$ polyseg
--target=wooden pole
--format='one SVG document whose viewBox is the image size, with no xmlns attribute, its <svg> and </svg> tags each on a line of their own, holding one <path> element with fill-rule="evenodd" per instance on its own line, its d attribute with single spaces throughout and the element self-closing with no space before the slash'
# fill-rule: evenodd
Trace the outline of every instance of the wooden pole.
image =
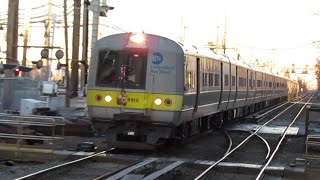
<svg viewBox="0 0 320 180">
<path fill-rule="evenodd" d="M 64 0 L 64 26 L 65 44 L 65 59 L 66 63 L 65 76 L 66 86 L 65 103 L 65 107 L 70 107 L 69 90 L 70 90 L 69 83 L 69 71 L 68 48 L 68 31 L 67 14 L 67 0 Z"/>
<path fill-rule="evenodd" d="M 78 87 L 79 79 L 78 71 L 79 69 L 79 46 L 80 26 L 80 14 L 81 4 L 81 0 L 74 0 L 74 12 L 73 31 L 72 49 L 72 53 L 71 72 L 71 81 L 70 83 L 71 87 L 70 91 L 71 90 L 70 95 L 73 97 L 77 96 Z"/>
</svg>

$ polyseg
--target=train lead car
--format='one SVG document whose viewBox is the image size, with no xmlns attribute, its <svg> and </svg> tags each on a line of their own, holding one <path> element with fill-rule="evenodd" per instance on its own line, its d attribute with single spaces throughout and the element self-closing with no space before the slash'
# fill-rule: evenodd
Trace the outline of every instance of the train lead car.
<svg viewBox="0 0 320 180">
<path fill-rule="evenodd" d="M 170 140 L 180 140 L 216 126 L 220 126 L 225 121 L 234 121 L 238 118 L 286 100 L 297 95 L 297 83 L 286 78 L 257 70 L 236 60 L 220 56 L 209 50 L 204 50 L 193 47 L 186 47 L 182 44 L 161 36 L 141 33 L 124 33 L 107 36 L 97 41 L 92 51 L 92 57 L 90 63 L 87 91 L 88 114 L 93 124 L 95 132 L 106 137 L 111 146 L 123 148 L 151 148 L 157 145 L 162 144 Z"/>
</svg>

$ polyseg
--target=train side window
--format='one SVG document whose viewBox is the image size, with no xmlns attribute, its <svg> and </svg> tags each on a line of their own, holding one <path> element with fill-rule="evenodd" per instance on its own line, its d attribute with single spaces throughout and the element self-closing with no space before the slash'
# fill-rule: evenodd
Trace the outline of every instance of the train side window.
<svg viewBox="0 0 320 180">
<path fill-rule="evenodd" d="M 187 68 L 188 69 L 187 57 L 184 57 L 184 73 L 185 71 L 184 76 L 184 81 L 185 79 L 184 84 L 185 82 L 184 87 L 184 91 L 187 91 L 189 89 L 188 74 Z"/>
<path fill-rule="evenodd" d="M 229 76 L 227 75 L 225 75 L 224 80 L 225 84 L 223 85 L 228 86 L 229 86 Z"/>
<path fill-rule="evenodd" d="M 235 76 L 232 76 L 232 86 L 235 86 L 236 82 L 235 81 Z"/>
<path fill-rule="evenodd" d="M 257 87 L 262 87 L 262 81 L 261 80 L 257 80 Z"/>
<path fill-rule="evenodd" d="M 208 74 L 210 73 L 202 73 L 203 78 L 202 76 L 203 79 L 202 82 L 203 80 L 203 86 L 209 86 L 209 75 Z"/>
<path fill-rule="evenodd" d="M 187 88 L 195 88 L 195 73 L 190 71 L 188 71 L 187 74 L 187 81 L 186 79 L 187 84 Z"/>
<path fill-rule="evenodd" d="M 214 75 L 213 73 L 209 73 L 209 87 L 212 87 L 214 84 L 214 77 L 213 79 Z"/>
<path fill-rule="evenodd" d="M 239 77 L 238 79 L 239 83 L 239 87 L 242 87 L 243 85 L 242 81 L 243 83 L 242 78 L 243 77 Z"/>
<path fill-rule="evenodd" d="M 216 86 L 220 86 L 220 74 L 215 74 L 214 85 Z"/>
<path fill-rule="evenodd" d="M 202 73 L 202 85 L 205 86 L 206 86 L 205 77 L 205 73 Z"/>
</svg>

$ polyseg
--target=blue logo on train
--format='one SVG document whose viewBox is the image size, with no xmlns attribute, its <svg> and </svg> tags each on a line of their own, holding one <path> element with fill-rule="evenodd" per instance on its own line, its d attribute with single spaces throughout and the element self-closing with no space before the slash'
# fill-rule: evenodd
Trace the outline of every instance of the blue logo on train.
<svg viewBox="0 0 320 180">
<path fill-rule="evenodd" d="M 161 53 L 159 52 L 154 52 L 153 54 L 153 58 L 152 63 L 156 65 L 158 65 L 162 63 L 163 61 L 163 57 Z"/>
</svg>

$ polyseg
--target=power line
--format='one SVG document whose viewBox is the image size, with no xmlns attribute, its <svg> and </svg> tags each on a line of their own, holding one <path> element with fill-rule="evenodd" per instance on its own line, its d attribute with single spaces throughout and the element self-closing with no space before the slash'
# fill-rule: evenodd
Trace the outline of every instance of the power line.
<svg viewBox="0 0 320 180">
<path fill-rule="evenodd" d="M 304 44 L 298 45 L 294 47 L 278 48 L 263 48 L 255 46 L 246 45 L 239 43 L 232 43 L 238 46 L 248 48 L 260 50 L 272 51 L 276 50 L 278 51 L 293 50 L 299 49 L 315 44 L 320 42 L 318 40 L 317 42 L 313 42 Z"/>
</svg>

